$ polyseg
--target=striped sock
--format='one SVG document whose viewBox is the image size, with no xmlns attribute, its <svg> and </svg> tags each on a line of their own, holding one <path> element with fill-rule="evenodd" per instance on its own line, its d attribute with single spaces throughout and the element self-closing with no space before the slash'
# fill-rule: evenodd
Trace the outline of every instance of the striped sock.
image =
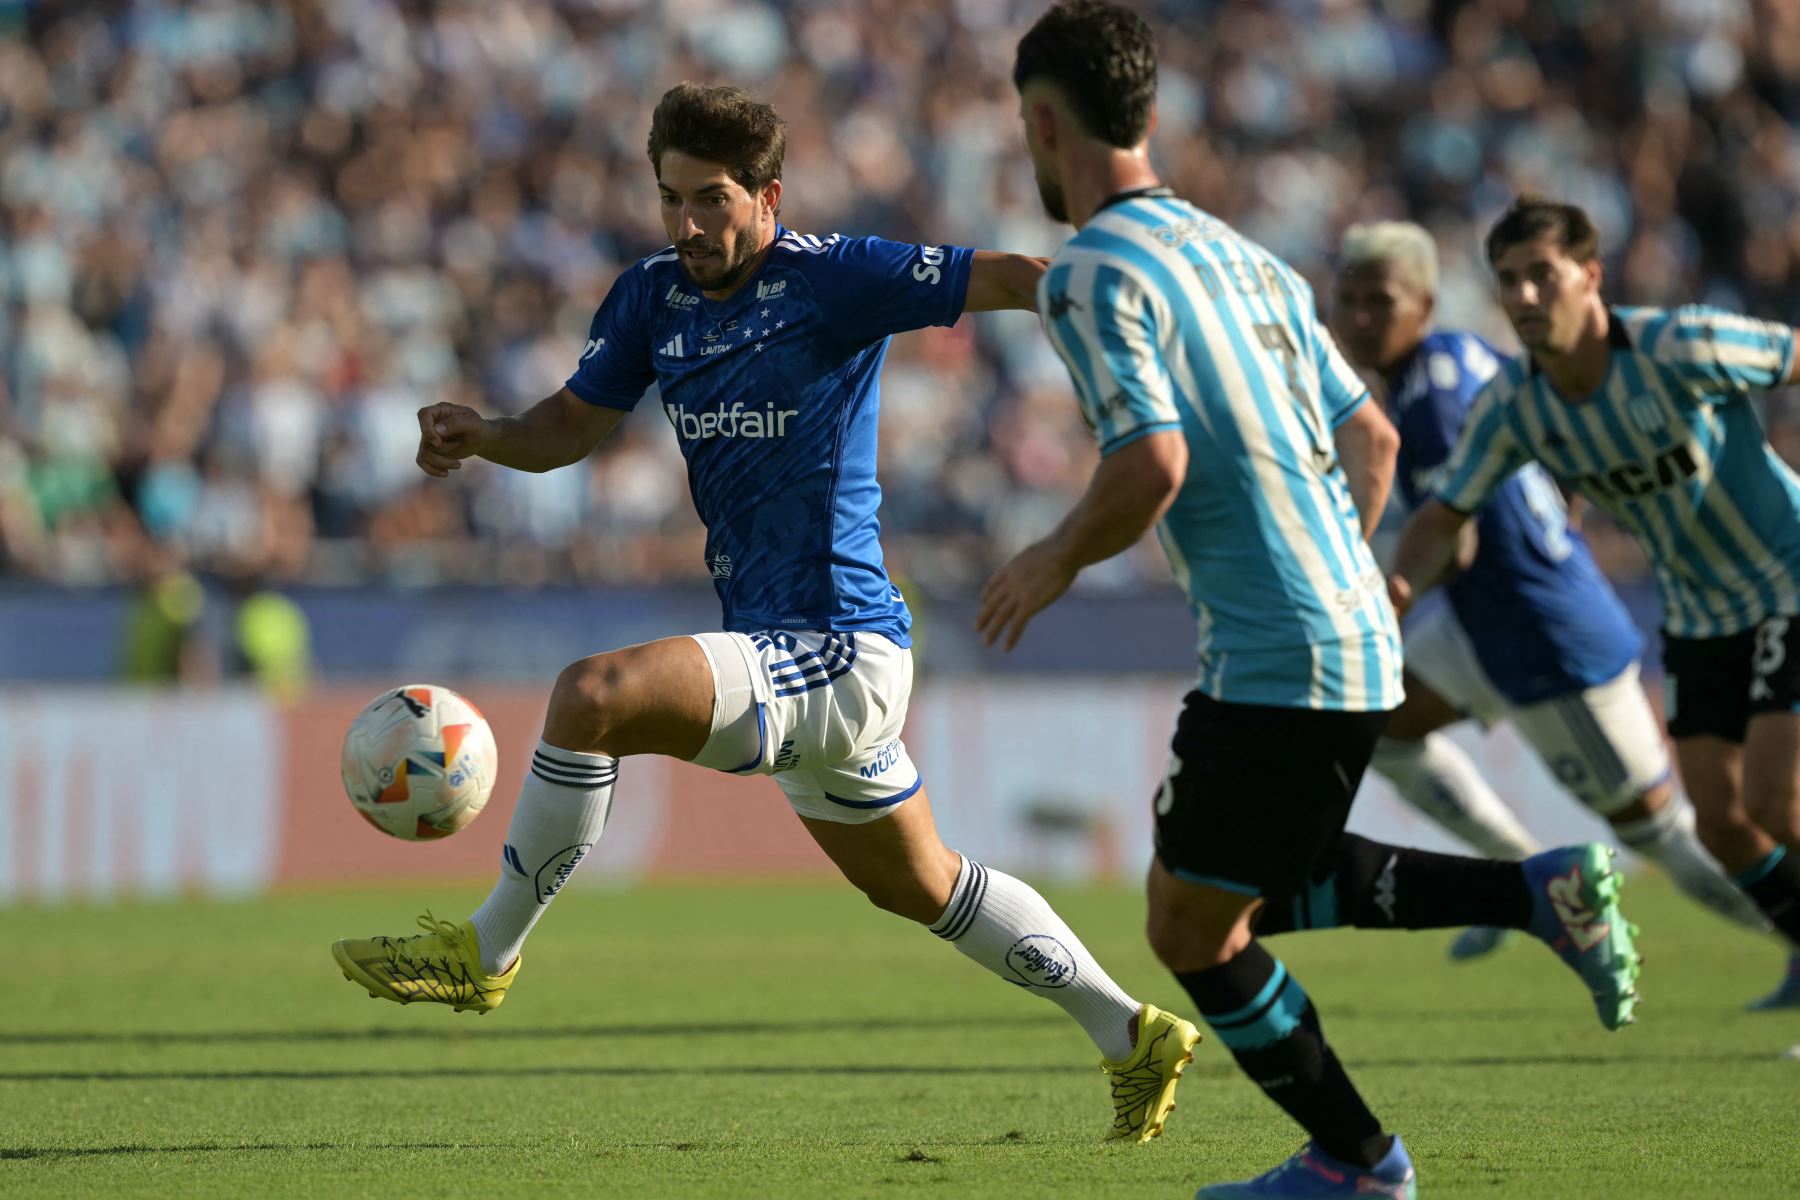
<svg viewBox="0 0 1800 1200">
<path fill-rule="evenodd" d="M 1064 922 L 1035 890 L 1021 881 L 965 858 L 948 905 L 930 931 L 952 943 L 959 951 L 1003 979 L 1055 1002 L 1080 1024 L 1107 1061 L 1121 1062 L 1135 1049 L 1128 1029 L 1140 1006 L 1115 984 Z"/>
<path fill-rule="evenodd" d="M 563 750 L 540 742 L 509 825 L 501 873 L 488 898 L 470 919 L 477 932 L 483 971 L 497 975 L 517 958 L 527 935 L 574 869 L 597 842 L 609 814 L 619 761 L 608 756 Z"/>
<path fill-rule="evenodd" d="M 1323 1037 L 1317 1012 L 1295 978 L 1257 942 L 1253 942 L 1229 962 L 1199 971 L 1176 974 L 1208 1025 L 1249 1077 L 1306 1130 L 1325 1153 L 1344 1162 L 1370 1168 L 1386 1155 L 1392 1144 Z"/>
</svg>

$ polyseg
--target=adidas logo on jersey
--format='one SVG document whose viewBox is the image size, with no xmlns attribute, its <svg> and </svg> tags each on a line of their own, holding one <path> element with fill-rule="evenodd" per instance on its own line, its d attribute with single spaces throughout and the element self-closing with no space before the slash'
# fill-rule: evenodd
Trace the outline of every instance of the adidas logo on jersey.
<svg viewBox="0 0 1800 1200">
<path fill-rule="evenodd" d="M 658 349 L 658 353 L 667 357 L 679 358 L 684 356 L 683 335 L 679 334 Z"/>
<path fill-rule="evenodd" d="M 787 419 L 798 414 L 798 410 L 777 410 L 771 402 L 759 410 L 745 407 L 743 401 L 734 401 L 729 408 L 714 412 L 690 413 L 680 405 L 664 404 L 665 411 L 679 437 L 685 440 L 701 440 L 714 437 L 739 438 L 762 438 L 785 437 Z"/>
</svg>

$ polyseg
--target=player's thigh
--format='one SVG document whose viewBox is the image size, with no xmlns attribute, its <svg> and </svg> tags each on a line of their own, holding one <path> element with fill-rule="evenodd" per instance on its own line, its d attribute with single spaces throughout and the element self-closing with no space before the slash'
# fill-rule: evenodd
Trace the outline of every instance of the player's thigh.
<svg viewBox="0 0 1800 1200">
<path fill-rule="evenodd" d="M 1386 720 L 1387 713 L 1351 713 L 1224 703 L 1196 691 L 1188 693 L 1173 737 L 1169 771 L 1155 799 L 1155 856 L 1175 879 L 1250 897 L 1285 899 L 1305 887 L 1319 866 L 1334 854 L 1355 794 Z"/>
<path fill-rule="evenodd" d="M 1665 716 L 1670 737 L 1678 743 L 1691 739 L 1712 739 L 1741 746 L 1748 728 L 1755 633 L 1749 631 L 1718 638 L 1690 639 L 1663 633 Z M 1681 758 L 1685 778 L 1688 759 Z"/>
<path fill-rule="evenodd" d="M 1511 719 L 1561 785 L 1599 815 L 1611 817 L 1624 812 L 1669 779 L 1670 761 L 1660 724 L 1641 685 L 1638 666 L 1634 663 L 1618 676 L 1602 684 L 1514 710 Z"/>
<path fill-rule="evenodd" d="M 1459 619 L 1440 591 L 1427 596 L 1431 606 L 1413 614 L 1405 625 L 1403 649 L 1409 704 L 1414 681 L 1428 688 L 1442 707 L 1419 710 L 1420 715 L 1434 719 L 1451 713 L 1445 724 L 1471 716 L 1487 728 L 1504 719 L 1508 705 L 1487 676 Z M 1402 733 L 1390 722 L 1390 737 L 1425 736 Z M 1422 723 L 1409 715 L 1406 726 L 1417 727 Z"/>
<path fill-rule="evenodd" d="M 545 741 L 559 748 L 615 755 L 660 754 L 686 759 L 699 751 L 710 733 L 714 703 L 713 675 L 705 656 L 692 638 L 678 637 L 641 644 L 584 658 L 564 669 L 553 690 L 545 725 Z"/>
</svg>

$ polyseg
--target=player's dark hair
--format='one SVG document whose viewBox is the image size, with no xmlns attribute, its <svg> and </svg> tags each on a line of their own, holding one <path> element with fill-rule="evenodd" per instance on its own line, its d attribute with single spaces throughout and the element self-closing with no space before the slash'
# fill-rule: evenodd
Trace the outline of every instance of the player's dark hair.
<svg viewBox="0 0 1800 1200">
<path fill-rule="evenodd" d="M 1554 236 L 1565 254 L 1577 262 L 1588 263 L 1599 257 L 1599 233 L 1591 218 L 1580 207 L 1537 194 L 1528 193 L 1518 196 L 1490 230 L 1485 241 L 1485 252 L 1491 266 L 1502 253 L 1514 246 L 1549 235 Z"/>
<path fill-rule="evenodd" d="M 1136 13 L 1101 0 L 1069 0 L 1051 7 L 1030 29 L 1018 44 L 1013 75 L 1014 86 L 1022 91 L 1030 81 L 1042 79 L 1058 89 L 1088 133 L 1122 149 L 1136 146 L 1147 137 L 1156 91 L 1156 59 L 1154 39 L 1148 26 Z"/>
<path fill-rule="evenodd" d="M 724 166 L 731 178 L 752 193 L 781 177 L 786 139 L 786 123 L 771 105 L 755 101 L 742 89 L 731 86 L 710 86 L 685 81 L 666 91 L 654 112 L 646 151 L 660 180 L 662 156 L 672 150 Z"/>
</svg>

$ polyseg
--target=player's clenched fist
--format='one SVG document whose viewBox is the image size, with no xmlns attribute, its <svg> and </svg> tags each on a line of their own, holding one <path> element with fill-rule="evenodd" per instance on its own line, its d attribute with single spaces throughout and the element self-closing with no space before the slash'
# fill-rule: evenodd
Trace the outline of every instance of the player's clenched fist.
<svg viewBox="0 0 1800 1200">
<path fill-rule="evenodd" d="M 462 405 L 445 402 L 421 408 L 417 414 L 420 426 L 420 445 L 416 460 L 418 466 L 429 475 L 443 479 L 451 471 L 460 469 L 460 461 L 478 453 L 488 438 L 489 422 L 473 409 Z"/>
</svg>

